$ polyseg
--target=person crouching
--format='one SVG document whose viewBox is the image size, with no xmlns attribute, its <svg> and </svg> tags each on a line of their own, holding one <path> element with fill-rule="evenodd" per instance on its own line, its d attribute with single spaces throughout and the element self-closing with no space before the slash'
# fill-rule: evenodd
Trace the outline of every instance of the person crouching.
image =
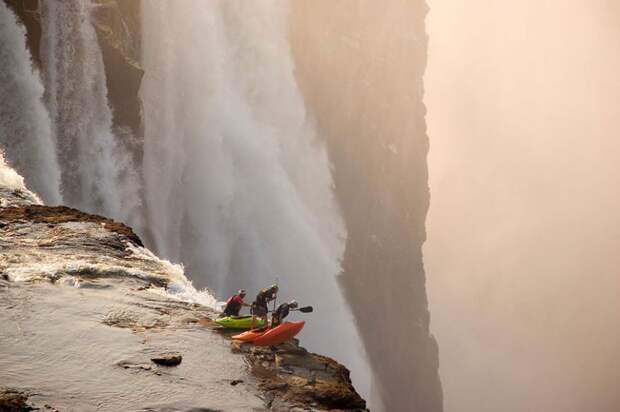
<svg viewBox="0 0 620 412">
<path fill-rule="evenodd" d="M 291 302 L 286 302 L 279 305 L 272 315 L 272 320 L 271 327 L 277 326 L 281 324 L 283 319 L 289 315 L 290 310 L 297 309 L 299 304 L 294 300 L 289 301 Z"/>
</svg>

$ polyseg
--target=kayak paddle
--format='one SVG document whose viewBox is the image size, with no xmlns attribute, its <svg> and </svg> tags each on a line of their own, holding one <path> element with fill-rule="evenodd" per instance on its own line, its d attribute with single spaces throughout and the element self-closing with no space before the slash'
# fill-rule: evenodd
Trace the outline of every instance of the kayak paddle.
<svg viewBox="0 0 620 412">
<path fill-rule="evenodd" d="M 299 311 L 303 313 L 312 313 L 313 311 L 313 307 L 311 306 L 305 306 L 307 307 L 302 307 L 295 309 L 290 309 L 290 311 Z M 269 310 L 268 313 L 271 313 L 275 311 Z"/>
</svg>

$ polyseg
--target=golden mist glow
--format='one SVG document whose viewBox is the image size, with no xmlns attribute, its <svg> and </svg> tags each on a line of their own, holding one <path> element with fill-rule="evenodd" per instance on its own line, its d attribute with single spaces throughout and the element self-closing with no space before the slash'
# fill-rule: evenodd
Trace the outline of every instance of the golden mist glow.
<svg viewBox="0 0 620 412">
<path fill-rule="evenodd" d="M 427 118 L 431 145 L 430 166 L 431 205 L 425 253 L 433 327 L 440 345 L 440 365 L 447 411 L 554 411 L 571 412 L 620 410 L 618 354 L 620 309 L 620 197 L 617 192 L 620 171 L 620 80 L 620 32 L 617 1 L 534 1 L 432 0 L 428 21 L 430 44 L 426 83 Z"/>
</svg>

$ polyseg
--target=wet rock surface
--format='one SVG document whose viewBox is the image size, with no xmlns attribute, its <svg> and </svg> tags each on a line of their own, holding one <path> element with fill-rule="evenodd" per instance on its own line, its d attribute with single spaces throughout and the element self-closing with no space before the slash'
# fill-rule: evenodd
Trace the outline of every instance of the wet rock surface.
<svg viewBox="0 0 620 412">
<path fill-rule="evenodd" d="M 347 369 L 331 359 L 308 352 L 293 342 L 270 349 L 235 343 L 231 354 L 228 332 L 217 333 L 211 320 L 218 315 L 211 307 L 215 301 L 207 292 L 197 292 L 185 278 L 182 268 L 160 259 L 141 246 L 141 241 L 129 227 L 106 218 L 63 207 L 45 207 L 30 191 L 0 188 L 0 370 L 0 382 L 17 389 L 0 392 L 0 411 L 26 410 L 113 411 L 125 410 L 164 411 L 364 411 L 365 403 L 352 386 Z"/>
<path fill-rule="evenodd" d="M 263 391 L 266 404 L 271 410 L 280 411 L 298 410 L 303 411 L 367 411 L 365 401 L 361 398 L 352 385 L 349 375 L 349 371 L 342 365 L 332 359 L 309 352 L 298 344 L 298 340 L 293 340 L 272 348 L 255 346 L 250 343 L 235 341 L 231 342 L 232 352 L 245 354 L 247 361 L 252 372 L 258 378 L 258 387 Z"/>
<path fill-rule="evenodd" d="M 0 412 L 27 412 L 31 411 L 50 412 L 59 412 L 59 410 L 48 404 L 38 405 L 29 402 L 29 394 L 13 389 L 0 387 Z"/>
<path fill-rule="evenodd" d="M 11 189 L 3 187 L 0 187 L 0 208 L 13 207 L 26 206 L 40 203 L 39 199 L 36 198 L 31 192 L 18 189 Z"/>
<path fill-rule="evenodd" d="M 182 361 L 182 355 L 178 354 L 164 354 L 151 358 L 152 362 L 158 365 L 166 366 L 170 367 L 179 365 Z"/>
<path fill-rule="evenodd" d="M 35 223 L 44 223 L 54 225 L 65 223 L 74 222 L 92 223 L 99 224 L 108 231 L 117 233 L 138 246 L 143 246 L 142 242 L 132 229 L 123 224 L 107 218 L 82 212 L 76 209 L 63 206 L 51 207 L 39 205 L 26 205 L 21 207 L 5 207 L 0 210 L 0 219 L 5 225 L 13 222 L 24 221 Z M 19 193 L 12 196 L 16 197 Z"/>
<path fill-rule="evenodd" d="M 4 388 L 0 388 L 0 412 L 16 412 L 29 411 L 33 409 L 27 403 L 28 399 L 27 395 L 21 392 L 12 389 Z"/>
</svg>

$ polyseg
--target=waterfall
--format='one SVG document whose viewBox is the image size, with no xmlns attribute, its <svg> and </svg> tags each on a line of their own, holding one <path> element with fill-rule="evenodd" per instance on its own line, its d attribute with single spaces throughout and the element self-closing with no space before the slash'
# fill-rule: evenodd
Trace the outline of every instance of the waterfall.
<svg viewBox="0 0 620 412">
<path fill-rule="evenodd" d="M 140 209 L 140 182 L 139 175 L 125 146 L 113 129 L 112 113 L 108 104 L 106 79 L 101 52 L 92 20 L 93 5 L 91 0 L 40 1 L 42 26 L 42 57 L 45 75 L 47 103 L 58 142 L 57 150 L 62 171 L 62 190 L 65 200 L 68 204 L 88 211 L 107 215 L 134 225 L 138 224 Z"/>
<path fill-rule="evenodd" d="M 282 1 L 249 2 L 237 0 L 203 1 L 143 1 L 143 62 L 146 74 L 142 86 L 146 130 L 143 168 L 148 226 L 151 230 L 155 249 L 169 259 L 184 262 L 189 274 L 197 284 L 210 287 L 223 297 L 242 287 L 254 292 L 279 280 L 282 299 L 297 298 L 303 304 L 320 303 L 306 328 L 303 338 L 305 346 L 336 356 L 349 366 L 361 359 L 357 333 L 347 306 L 336 282 L 347 234 L 334 195 L 330 166 L 324 145 L 319 139 L 296 83 L 286 33 L 286 10 Z"/>
<path fill-rule="evenodd" d="M 221 291 L 251 282 L 256 287 L 300 271 L 299 266 L 333 275 L 339 271 L 339 260 L 343 252 L 345 233 L 332 191 L 332 183 L 326 153 L 305 113 L 303 101 L 296 87 L 278 8 L 270 1 L 252 5 L 234 1 L 188 2 L 145 2 L 144 77 L 142 93 L 145 109 L 144 179 L 149 222 L 157 249 L 167 256 L 184 262 L 208 277 L 210 286 Z"/>
<path fill-rule="evenodd" d="M 54 148 L 54 139 L 49 115 L 42 101 L 44 90 L 37 71 L 33 69 L 30 54 L 26 47 L 24 27 L 17 23 L 16 17 L 4 2 L 0 2 L 0 65 L 0 100 L 4 103 L 0 104 L 0 145 L 11 164 L 26 179 L 27 185 L 41 196 L 49 204 L 57 204 L 62 202 L 60 191 L 60 172 Z"/>
</svg>

